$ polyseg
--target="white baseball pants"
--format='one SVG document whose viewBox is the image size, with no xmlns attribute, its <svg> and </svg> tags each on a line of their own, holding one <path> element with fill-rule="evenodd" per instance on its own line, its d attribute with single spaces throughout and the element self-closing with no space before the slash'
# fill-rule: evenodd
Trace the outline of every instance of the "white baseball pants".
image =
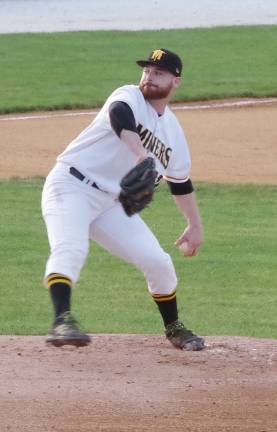
<svg viewBox="0 0 277 432">
<path fill-rule="evenodd" d="M 138 214 L 129 218 L 124 212 L 120 203 L 108 194 L 82 182 L 70 174 L 68 166 L 58 163 L 47 177 L 43 190 L 42 199 L 42 212 L 46 224 L 51 253 L 46 265 L 45 278 L 51 273 L 60 273 L 70 278 L 74 283 L 78 280 L 80 272 L 85 262 L 89 249 L 89 240 L 95 241 L 112 254 L 132 264 L 142 271 L 148 284 L 150 294 L 169 294 L 175 290 L 177 283 L 175 271 L 171 258 L 162 248 L 154 235 Z"/>
</svg>

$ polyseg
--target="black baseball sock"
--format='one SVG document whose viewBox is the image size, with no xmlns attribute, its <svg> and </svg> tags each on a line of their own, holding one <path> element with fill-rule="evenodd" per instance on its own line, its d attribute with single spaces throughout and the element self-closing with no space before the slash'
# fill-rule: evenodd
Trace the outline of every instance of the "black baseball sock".
<svg viewBox="0 0 277 432">
<path fill-rule="evenodd" d="M 71 287 L 72 283 L 70 279 L 63 275 L 55 273 L 56 274 L 50 274 L 47 278 L 47 285 L 49 289 L 53 305 L 56 319 L 60 314 L 70 310 Z"/>
<path fill-rule="evenodd" d="M 177 305 L 176 294 L 175 290 L 172 294 L 166 295 L 153 295 L 154 300 L 158 307 L 162 317 L 165 327 L 178 319 L 178 314 Z"/>
</svg>

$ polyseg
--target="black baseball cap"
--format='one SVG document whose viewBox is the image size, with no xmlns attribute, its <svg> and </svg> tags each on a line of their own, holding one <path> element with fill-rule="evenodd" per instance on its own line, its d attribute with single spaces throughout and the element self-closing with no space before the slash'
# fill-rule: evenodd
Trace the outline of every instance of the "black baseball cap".
<svg viewBox="0 0 277 432">
<path fill-rule="evenodd" d="M 144 67 L 148 65 L 154 65 L 166 70 L 170 72 L 177 77 L 181 76 L 182 68 L 182 62 L 179 56 L 175 53 L 163 48 L 159 48 L 161 49 L 156 49 L 151 52 L 147 60 L 139 60 L 135 62 L 140 66 Z"/>
</svg>

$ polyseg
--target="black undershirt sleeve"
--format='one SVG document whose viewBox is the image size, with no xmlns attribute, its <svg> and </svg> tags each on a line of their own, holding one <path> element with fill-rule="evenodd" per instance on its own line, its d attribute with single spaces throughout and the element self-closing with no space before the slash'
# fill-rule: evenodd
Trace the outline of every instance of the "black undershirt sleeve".
<svg viewBox="0 0 277 432">
<path fill-rule="evenodd" d="M 169 187 L 172 194 L 173 195 L 186 195 L 192 193 L 194 189 L 193 190 L 193 185 L 190 179 L 187 180 L 187 181 L 180 183 L 176 183 L 169 181 L 167 181 Z"/>
<path fill-rule="evenodd" d="M 135 132 L 137 132 L 135 118 L 132 110 L 127 103 L 120 101 L 115 101 L 110 105 L 109 110 L 109 114 L 111 125 L 115 133 L 120 137 L 121 131 L 124 129 Z"/>
</svg>

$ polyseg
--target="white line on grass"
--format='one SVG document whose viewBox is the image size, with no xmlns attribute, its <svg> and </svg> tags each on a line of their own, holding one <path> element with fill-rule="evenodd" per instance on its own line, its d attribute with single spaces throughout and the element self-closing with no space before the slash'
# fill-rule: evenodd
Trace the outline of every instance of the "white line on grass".
<svg viewBox="0 0 277 432">
<path fill-rule="evenodd" d="M 206 103 L 178 105 L 173 106 L 172 109 L 176 111 L 183 110 L 194 110 L 213 109 L 217 109 L 233 107 L 237 108 L 245 106 L 250 106 L 270 104 L 277 102 L 277 98 L 268 98 L 266 99 L 244 100 L 237 101 L 233 101 L 212 103 Z M 9 121 L 30 120 L 45 119 L 66 117 L 87 116 L 96 115 L 99 111 L 89 111 L 85 112 L 71 112 L 51 114 L 52 113 L 43 114 L 35 115 L 37 114 L 25 115 L 17 115 L 13 117 L 4 117 L 0 118 L 0 121 Z"/>
</svg>

